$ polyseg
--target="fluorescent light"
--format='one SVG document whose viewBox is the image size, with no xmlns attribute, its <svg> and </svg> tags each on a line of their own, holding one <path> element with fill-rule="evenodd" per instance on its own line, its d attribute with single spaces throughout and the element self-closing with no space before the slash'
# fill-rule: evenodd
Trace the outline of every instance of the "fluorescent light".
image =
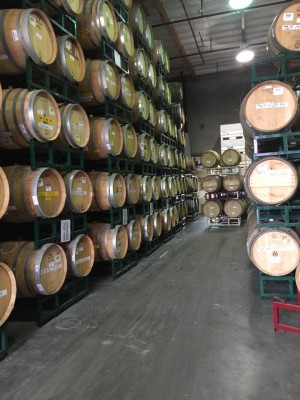
<svg viewBox="0 0 300 400">
<path fill-rule="evenodd" d="M 236 59 L 238 62 L 243 63 L 249 62 L 254 58 L 255 54 L 252 50 L 248 49 L 243 49 L 237 54 Z"/>
<path fill-rule="evenodd" d="M 254 0 L 229 0 L 229 6 L 234 9 L 244 9 L 248 7 L 252 2 Z"/>
</svg>

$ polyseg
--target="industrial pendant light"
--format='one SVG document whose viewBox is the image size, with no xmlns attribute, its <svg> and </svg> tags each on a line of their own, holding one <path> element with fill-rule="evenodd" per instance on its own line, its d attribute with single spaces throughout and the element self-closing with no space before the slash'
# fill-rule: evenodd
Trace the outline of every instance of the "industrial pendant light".
<svg viewBox="0 0 300 400">
<path fill-rule="evenodd" d="M 242 12 L 241 19 L 242 40 L 239 53 L 236 56 L 236 60 L 241 63 L 246 63 L 252 61 L 255 55 L 255 53 L 251 50 L 248 48 L 246 40 L 245 29 L 245 21 L 244 12 Z"/>
<path fill-rule="evenodd" d="M 252 2 L 254 0 L 229 0 L 229 6 L 234 9 L 244 9 L 248 7 Z"/>
</svg>

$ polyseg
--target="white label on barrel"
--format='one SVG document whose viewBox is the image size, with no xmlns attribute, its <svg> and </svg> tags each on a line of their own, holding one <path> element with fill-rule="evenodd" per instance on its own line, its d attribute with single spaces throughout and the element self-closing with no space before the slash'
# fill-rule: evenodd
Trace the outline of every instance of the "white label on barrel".
<svg viewBox="0 0 300 400">
<path fill-rule="evenodd" d="M 287 31 L 300 30 L 300 25 L 283 25 L 282 28 L 283 31 Z"/>
<path fill-rule="evenodd" d="M 51 115 L 55 115 L 55 109 L 53 107 L 49 107 L 49 112 Z"/>
<path fill-rule="evenodd" d="M 71 50 L 71 42 L 67 40 L 65 43 L 65 46 L 67 50 Z"/>
<path fill-rule="evenodd" d="M 86 257 L 81 258 L 77 260 L 76 260 L 75 264 L 76 262 L 76 265 L 83 263 L 90 260 L 91 257 L 90 256 L 86 256 Z"/>
<path fill-rule="evenodd" d="M 117 51 L 115 49 L 114 54 L 114 60 L 116 65 L 121 68 L 121 57 Z"/>
<path fill-rule="evenodd" d="M 52 189 L 51 185 L 47 185 L 45 189 L 46 189 L 46 192 L 51 192 L 52 190 Z"/>
<path fill-rule="evenodd" d="M 288 252 L 295 251 L 295 246 L 287 246 L 281 245 L 283 246 L 274 246 L 262 247 L 258 247 L 257 246 L 256 251 L 260 253 L 277 252 Z"/>
<path fill-rule="evenodd" d="M 39 187 L 43 187 L 44 185 L 43 179 L 41 177 L 40 179 L 39 177 L 37 186 Z"/>
<path fill-rule="evenodd" d="M 29 20 L 31 25 L 36 26 L 36 20 L 34 16 L 30 15 L 30 16 Z"/>
<path fill-rule="evenodd" d="M 60 242 L 62 243 L 65 242 L 69 242 L 71 239 L 71 220 L 61 220 L 61 238 Z"/>
<path fill-rule="evenodd" d="M 81 176 L 81 181 L 82 183 L 86 183 L 86 178 L 84 175 L 82 178 Z"/>
<path fill-rule="evenodd" d="M 38 32 L 36 32 L 36 36 L 38 39 L 42 41 L 43 40 L 43 36 Z"/>
<path fill-rule="evenodd" d="M 61 261 L 61 257 L 59 253 L 58 255 L 55 256 L 55 263 L 57 263 Z"/>
<path fill-rule="evenodd" d="M 60 263 L 56 264 L 52 261 L 50 261 L 47 268 L 45 268 L 42 270 L 41 271 L 41 275 L 44 275 L 48 273 L 59 269 L 62 268 L 62 264 Z"/>
<path fill-rule="evenodd" d="M 38 197 L 36 196 L 32 196 L 33 203 L 34 205 L 38 205 L 39 204 Z"/>
<path fill-rule="evenodd" d="M 273 94 L 276 96 L 285 94 L 284 93 L 284 88 L 282 87 L 278 87 L 273 89 Z"/>
<path fill-rule="evenodd" d="M 19 41 L 19 39 L 18 35 L 17 30 L 12 30 L 12 35 L 13 41 Z"/>
<path fill-rule="evenodd" d="M 43 109 L 37 109 L 37 114 L 39 115 L 43 115 L 44 113 Z"/>
<path fill-rule="evenodd" d="M 294 17 L 294 13 L 284 13 L 283 17 L 283 21 L 293 21 Z"/>
<path fill-rule="evenodd" d="M 281 108 L 287 108 L 288 106 L 288 102 L 265 102 L 267 103 L 256 104 L 256 109 L 264 109 Z"/>
<path fill-rule="evenodd" d="M 42 122 L 38 122 L 40 123 L 38 124 L 40 128 L 49 130 L 53 131 L 53 126 L 50 125 Z"/>
<path fill-rule="evenodd" d="M 83 130 L 83 126 L 75 123 L 71 123 L 71 127 L 75 130 L 80 131 L 82 132 Z"/>
<path fill-rule="evenodd" d="M 0 298 L 6 296 L 8 292 L 7 293 L 7 289 L 3 289 L 5 290 L 0 291 Z"/>
<path fill-rule="evenodd" d="M 126 225 L 128 222 L 128 214 L 127 209 L 123 209 L 122 212 L 122 217 L 123 225 Z"/>
<path fill-rule="evenodd" d="M 74 62 L 75 61 L 75 57 L 74 56 L 70 54 L 69 56 L 70 60 Z"/>
<path fill-rule="evenodd" d="M 72 191 L 72 195 L 77 196 L 85 196 L 87 195 L 87 191 L 82 191 L 80 187 L 80 190 L 79 187 L 76 191 Z"/>
</svg>

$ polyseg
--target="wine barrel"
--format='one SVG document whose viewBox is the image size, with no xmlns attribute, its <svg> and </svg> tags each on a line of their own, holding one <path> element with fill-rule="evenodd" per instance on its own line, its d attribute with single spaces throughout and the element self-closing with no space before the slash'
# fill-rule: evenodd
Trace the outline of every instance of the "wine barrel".
<svg viewBox="0 0 300 400">
<path fill-rule="evenodd" d="M 120 75 L 120 94 L 118 100 L 119 103 L 131 109 L 134 107 L 135 102 L 136 98 L 136 94 L 134 86 L 132 79 L 130 75 L 126 73 Z"/>
<path fill-rule="evenodd" d="M 10 189 L 10 199 L 7 213 L 2 217 L 5 222 L 19 223 L 32 221 L 34 217 L 49 218 L 53 218 L 59 215 L 64 208 L 66 197 L 66 192 L 64 182 L 60 174 L 55 170 L 51 168 L 41 168 L 33 170 L 28 166 L 20 166 L 8 166 L 3 168 L 8 180 Z"/>
<path fill-rule="evenodd" d="M 95 222 L 95 223 L 88 224 L 88 234 L 92 240 L 94 245 L 95 253 L 95 261 L 108 261 L 118 259 L 123 259 L 127 253 L 128 245 L 128 239 L 127 232 L 125 227 L 121 225 L 117 225 L 113 228 L 110 227 L 110 224 L 103 223 L 99 223 Z"/>
<path fill-rule="evenodd" d="M 218 166 L 220 162 L 220 156 L 216 151 L 212 150 L 207 150 L 209 151 L 204 152 L 201 157 L 201 163 L 204 167 L 209 168 L 213 168 Z"/>
<path fill-rule="evenodd" d="M 171 216 L 170 209 L 166 208 L 167 209 L 164 209 L 160 212 L 162 224 L 162 232 L 166 233 L 170 231 L 172 227 L 172 220 Z"/>
<path fill-rule="evenodd" d="M 152 55 L 153 62 L 157 65 L 159 64 L 163 65 L 164 59 L 164 50 L 163 45 L 161 40 L 154 40 L 153 44 Z"/>
<path fill-rule="evenodd" d="M 231 148 L 226 150 L 221 154 L 221 161 L 224 166 L 229 166 L 227 167 L 235 166 L 239 165 L 241 161 L 242 157 L 239 151 L 235 149 Z"/>
<path fill-rule="evenodd" d="M 196 169 L 195 161 L 193 157 L 187 156 L 186 157 L 186 166 L 187 170 L 191 171 L 195 171 Z"/>
<path fill-rule="evenodd" d="M 149 117 L 148 121 L 150 125 L 154 127 L 156 123 L 156 110 L 155 105 L 153 101 L 154 100 L 149 100 Z"/>
<path fill-rule="evenodd" d="M 93 195 L 92 185 L 89 177 L 87 173 L 81 170 L 74 170 L 69 172 L 62 172 L 61 174 L 64 180 L 66 191 L 66 200 L 65 205 L 63 210 L 64 214 L 75 213 L 86 213 L 89 209 L 91 205 L 92 201 Z"/>
<path fill-rule="evenodd" d="M 169 195 L 173 197 L 176 196 L 177 192 L 176 194 L 176 185 L 172 176 L 168 176 L 167 181 L 168 181 L 169 189 Z"/>
<path fill-rule="evenodd" d="M 113 62 L 100 60 L 87 60 L 85 77 L 79 85 L 80 91 L 80 100 L 83 105 L 88 106 L 92 106 L 105 103 L 105 96 L 112 100 L 118 100 L 120 93 L 120 79 L 117 68 Z"/>
<path fill-rule="evenodd" d="M 170 59 L 169 55 L 167 51 L 165 51 L 165 63 L 164 63 L 166 74 L 169 75 L 171 70 Z"/>
<path fill-rule="evenodd" d="M 138 76 L 140 76 L 144 79 L 147 79 L 148 75 L 148 63 L 146 55 L 144 50 L 140 48 L 134 50 L 134 54 L 128 59 L 128 64 L 129 72 L 133 80 L 136 80 Z"/>
<path fill-rule="evenodd" d="M 148 120 L 149 114 L 149 100 L 145 92 L 143 91 L 138 91 L 136 93 L 134 106 L 132 110 L 132 121 L 134 122 L 138 122 L 140 118 L 146 121 Z"/>
<path fill-rule="evenodd" d="M 161 186 L 160 177 L 158 176 L 153 176 L 152 178 L 151 176 L 152 192 L 152 200 L 156 201 L 160 198 Z"/>
<path fill-rule="evenodd" d="M 221 201 L 217 200 L 209 200 L 205 202 L 203 206 L 203 214 L 210 219 L 218 217 L 222 212 L 223 209 Z"/>
<path fill-rule="evenodd" d="M 222 179 L 220 176 L 216 175 L 208 175 L 202 179 L 202 189 L 207 192 L 210 193 L 215 193 L 219 191 L 222 187 Z"/>
<path fill-rule="evenodd" d="M 300 249 L 300 243 L 299 238 L 295 232 L 291 229 L 286 227 L 266 228 L 258 227 L 254 224 L 248 226 L 250 229 L 248 233 L 247 248 L 248 255 L 252 263 L 262 272 L 268 275 L 275 276 L 283 276 L 292 272 L 299 265 Z"/>
<path fill-rule="evenodd" d="M 175 149 L 174 152 L 174 159 L 175 167 L 180 168 L 179 161 L 179 153 L 177 149 Z"/>
<path fill-rule="evenodd" d="M 231 192 L 233 192 L 238 191 L 243 189 L 243 178 L 241 175 L 237 174 L 231 174 L 233 175 L 228 175 L 223 177 L 223 187 L 226 191 Z"/>
<path fill-rule="evenodd" d="M 287 53 L 299 56 L 299 42 L 300 38 L 299 29 L 299 1 L 294 1 L 283 7 L 276 16 L 271 25 L 268 34 L 268 50 L 271 56 L 275 56 Z M 298 69 L 300 64 L 299 59 L 295 57 L 287 61 L 287 67 L 293 69 Z"/>
<path fill-rule="evenodd" d="M 35 249 L 34 242 L 18 241 L 12 241 L 10 242 L 4 242 L 0 243 L 0 262 L 4 263 L 12 269 L 16 279 L 18 296 L 23 297 L 34 297 L 38 295 L 50 295 L 58 292 L 62 286 L 65 280 L 67 271 L 67 262 L 65 252 L 59 244 L 49 243 L 44 245 L 38 249 Z"/>
<path fill-rule="evenodd" d="M 142 238 L 142 232 L 140 224 L 138 221 L 133 219 L 126 225 L 126 229 L 128 237 L 128 246 L 131 251 L 136 251 L 140 249 Z"/>
<path fill-rule="evenodd" d="M 92 171 L 88 173 L 92 183 L 94 196 L 91 204 L 90 211 L 104 211 L 108 210 L 112 208 L 119 208 L 123 206 L 125 202 L 126 198 L 126 189 L 125 182 L 122 176 L 118 173 L 114 173 L 110 175 L 106 172 Z"/>
<path fill-rule="evenodd" d="M 151 149 L 150 136 L 147 134 L 142 134 L 138 136 L 138 148 L 137 153 L 134 160 L 136 164 L 142 162 L 140 161 L 148 162 L 150 161 L 151 155 Z"/>
<path fill-rule="evenodd" d="M 163 224 L 162 221 L 161 213 L 159 212 L 154 212 L 153 215 L 154 234 L 155 237 L 160 237 L 162 233 Z"/>
<path fill-rule="evenodd" d="M 69 14 L 75 16 L 82 13 L 83 10 L 84 0 L 53 0 L 54 4 L 55 4 L 61 7 Z"/>
<path fill-rule="evenodd" d="M 224 207 L 224 213 L 229 217 L 240 217 L 246 213 L 248 206 L 248 202 L 244 199 L 228 199 L 230 200 L 226 200 L 223 207 Z"/>
<path fill-rule="evenodd" d="M 9 184 L 6 176 L 2 168 L 0 166 L 0 219 L 4 215 L 7 209 L 9 203 L 10 193 Z"/>
<path fill-rule="evenodd" d="M 59 109 L 55 100 L 51 94 L 44 90 L 39 90 L 29 91 L 25 89 L 5 89 L 3 93 L 2 109 L 0 111 L 0 147 L 6 149 L 17 149 L 29 147 L 30 139 L 33 138 L 40 142 L 46 142 L 55 140 L 58 136 L 61 128 L 61 121 Z"/>
<path fill-rule="evenodd" d="M 169 210 L 170 210 L 171 220 L 171 228 L 175 228 L 176 224 L 176 219 L 177 219 L 176 215 L 176 211 L 175 207 L 170 207 Z"/>
<path fill-rule="evenodd" d="M 165 144 L 161 144 L 160 146 L 159 144 L 158 155 L 158 165 L 161 166 L 166 167 L 168 165 L 167 148 Z"/>
<path fill-rule="evenodd" d="M 122 126 L 123 140 L 123 147 L 122 154 L 126 156 L 125 157 L 129 158 L 133 158 L 136 156 L 138 147 L 138 137 L 136 132 L 133 126 L 128 124 Z"/>
<path fill-rule="evenodd" d="M 70 146 L 73 148 L 84 148 L 88 144 L 90 137 L 90 126 L 89 119 L 84 109 L 78 104 L 67 104 L 60 106 L 61 125 L 61 129 L 58 137 L 54 142 L 55 146 L 65 148 L 66 146 Z"/>
<path fill-rule="evenodd" d="M 157 75 L 154 63 L 153 62 L 149 60 L 148 63 L 148 72 L 147 81 L 150 86 L 151 89 L 153 89 L 156 87 L 157 83 Z"/>
<path fill-rule="evenodd" d="M 171 102 L 174 103 L 180 103 L 183 99 L 183 88 L 182 83 L 178 82 L 169 82 L 168 85 L 171 95 Z"/>
<path fill-rule="evenodd" d="M 139 199 L 138 201 L 139 203 L 144 202 L 150 202 L 152 198 L 152 192 L 153 194 L 151 177 L 149 176 L 145 176 L 137 175 L 137 176 L 139 180 L 139 188 L 140 186 L 139 195 Z"/>
<path fill-rule="evenodd" d="M 167 198 L 171 196 L 171 193 L 170 193 L 168 180 L 166 176 L 162 176 L 164 177 L 161 177 L 161 198 Z"/>
<path fill-rule="evenodd" d="M 170 146 L 166 145 L 167 162 L 167 166 L 169 167 L 173 167 L 174 165 L 174 154 L 173 150 Z"/>
<path fill-rule="evenodd" d="M 154 45 L 154 34 L 153 29 L 150 23 L 146 21 L 145 31 L 144 33 L 144 37 L 146 44 L 147 44 L 149 49 L 152 50 Z"/>
<path fill-rule="evenodd" d="M 14 307 L 16 296 L 16 292 L 17 290 L 16 285 L 16 281 L 13 273 L 11 269 L 4 263 L 0 262 L 0 327 L 5 323 L 12 311 Z"/>
<path fill-rule="evenodd" d="M 164 99 L 167 105 L 170 106 L 171 104 L 171 92 L 169 87 L 166 81 L 165 86 L 165 95 Z"/>
<path fill-rule="evenodd" d="M 157 83 L 152 92 L 153 97 L 155 101 L 165 100 L 165 96 L 166 88 L 167 85 L 164 77 L 160 75 L 158 76 L 157 77 Z"/>
<path fill-rule="evenodd" d="M 122 21 L 118 23 L 117 22 L 118 28 L 118 34 L 116 43 L 116 47 L 120 54 L 121 53 L 125 58 L 132 57 L 134 54 L 134 41 L 132 31 L 130 27 L 126 22 Z"/>
<path fill-rule="evenodd" d="M 150 160 L 153 164 L 157 164 L 158 160 L 159 145 L 158 144 L 155 140 L 154 138 L 150 138 L 150 143 L 151 155 Z"/>
<path fill-rule="evenodd" d="M 29 8 L 31 9 L 14 9 L 0 10 L 0 74 L 7 75 L 14 75 L 22 73 L 26 70 L 26 58 L 29 57 L 36 64 L 42 66 L 52 64 L 56 58 L 57 52 L 57 44 L 55 38 L 55 34 L 51 24 L 45 13 L 41 10 Z"/>
<path fill-rule="evenodd" d="M 137 32 L 141 35 L 143 36 L 146 28 L 146 22 L 145 13 L 143 8 L 141 4 L 137 3 L 134 3 L 129 10 L 128 17 L 129 24 L 133 32 Z"/>
<path fill-rule="evenodd" d="M 292 87 L 288 84 L 278 81 L 273 80 L 267 81 L 258 84 L 251 89 L 243 100 L 240 110 L 240 121 L 243 128 L 245 139 L 247 142 L 251 143 L 254 134 L 269 134 L 276 133 L 289 128 L 293 125 L 297 117 L 298 111 L 298 98 Z"/>
<path fill-rule="evenodd" d="M 247 169 L 244 178 L 245 189 L 250 199 L 260 204 L 275 205 L 283 203 L 289 200 L 296 194 L 298 187 L 298 173 L 294 165 L 289 161 L 279 157 L 265 157 L 253 162 Z"/>
<path fill-rule="evenodd" d="M 196 192 L 197 190 L 198 183 L 198 179 L 195 177 L 190 177 L 186 176 L 185 178 L 186 186 L 187 191 L 185 192 L 189 193 Z M 216 178 L 215 183 L 216 186 L 216 182 L 219 182 L 219 180 L 220 179 Z M 208 184 L 207 186 L 209 186 Z"/>
<path fill-rule="evenodd" d="M 126 188 L 126 203 L 132 205 L 137 203 L 139 199 L 140 193 L 140 182 L 137 175 L 131 174 L 129 174 L 124 177 Z"/>
<path fill-rule="evenodd" d="M 84 78 L 86 70 L 86 64 L 84 54 L 80 44 L 78 40 L 74 36 L 68 35 L 56 37 L 57 43 L 57 56 L 54 63 L 49 66 L 50 71 L 53 72 L 59 76 L 63 75 L 72 83 L 76 83 L 81 82 Z"/>
<path fill-rule="evenodd" d="M 95 253 L 93 242 L 89 236 L 84 234 L 80 234 L 74 238 L 71 242 L 63 243 L 62 246 L 65 251 L 67 259 L 67 276 L 74 277 L 85 277 L 89 275 L 94 265 Z"/>
<path fill-rule="evenodd" d="M 140 224 L 142 232 L 142 239 L 146 242 L 150 242 L 153 240 L 154 232 L 154 220 L 153 215 L 146 215 L 144 216 L 140 215 L 136 215 L 136 218 Z"/>
<path fill-rule="evenodd" d="M 123 132 L 118 120 L 112 118 L 108 119 L 102 118 L 90 118 L 90 137 L 87 145 L 84 150 L 84 157 L 89 160 L 95 160 L 106 159 L 109 154 L 116 156 L 120 155 L 123 148 Z"/>
<path fill-rule="evenodd" d="M 156 118 L 155 131 L 155 135 L 160 135 L 161 133 L 165 134 L 168 130 L 168 124 L 167 115 L 165 111 L 164 110 L 160 110 L 156 112 Z"/>
<path fill-rule="evenodd" d="M 109 1 L 103 0 L 85 0 L 82 13 L 76 17 L 77 27 L 77 38 L 84 50 L 94 50 L 100 48 L 102 43 L 102 38 L 108 39 L 109 42 L 114 42 L 117 40 L 118 30 L 117 22 L 114 10 Z"/>
</svg>

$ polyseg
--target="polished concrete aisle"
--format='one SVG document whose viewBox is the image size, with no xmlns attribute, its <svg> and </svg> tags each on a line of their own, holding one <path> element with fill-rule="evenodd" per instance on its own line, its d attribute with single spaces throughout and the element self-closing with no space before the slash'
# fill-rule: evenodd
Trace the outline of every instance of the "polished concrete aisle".
<svg viewBox="0 0 300 400">
<path fill-rule="evenodd" d="M 0 400 L 7 400 L 243 400 L 300 400 L 299 368 L 300 364 L 300 336 L 293 334 L 278 335 L 273 333 L 271 301 L 260 300 L 258 292 L 258 272 L 250 264 L 245 253 L 246 227 L 236 228 L 208 228 L 204 218 L 189 225 L 172 240 L 115 282 L 107 278 L 93 281 L 90 295 L 43 327 L 38 329 L 32 322 L 13 322 L 9 324 L 10 356 L 0 363 Z"/>
</svg>

